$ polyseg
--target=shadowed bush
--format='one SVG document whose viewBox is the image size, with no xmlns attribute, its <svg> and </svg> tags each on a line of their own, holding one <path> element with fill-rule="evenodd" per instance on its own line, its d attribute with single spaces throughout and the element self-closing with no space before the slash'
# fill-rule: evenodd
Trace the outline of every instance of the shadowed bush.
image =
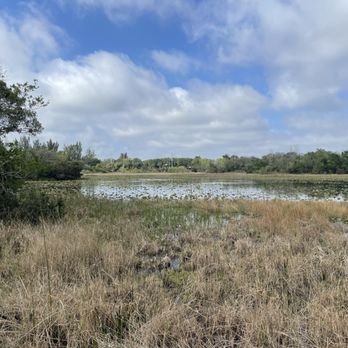
<svg viewBox="0 0 348 348">
<path fill-rule="evenodd" d="M 73 180 L 81 178 L 81 172 L 84 166 L 82 161 L 57 160 L 54 162 L 44 162 L 39 165 L 36 173 L 33 174 L 39 179 L 45 179 L 66 180 Z"/>
</svg>

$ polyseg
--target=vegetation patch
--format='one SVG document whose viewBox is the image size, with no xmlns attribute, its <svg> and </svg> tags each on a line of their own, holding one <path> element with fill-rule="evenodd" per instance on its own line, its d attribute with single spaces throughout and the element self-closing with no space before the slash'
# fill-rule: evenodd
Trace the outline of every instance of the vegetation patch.
<svg viewBox="0 0 348 348">
<path fill-rule="evenodd" d="M 333 217 L 342 219 L 348 215 L 348 203 L 319 202 L 201 201 L 180 202 L 148 201 L 114 202 L 87 198 L 71 193 L 66 200 L 66 214 L 59 223 L 47 222 L 36 225 L 20 222 L 0 226 L 0 342 L 3 347 L 88 347 L 114 346 L 119 347 L 256 347 L 315 347 L 330 346 L 345 347 L 348 339 L 347 274 L 347 238 L 340 225 L 333 222 Z M 211 225 L 194 221 L 175 234 L 163 231 L 182 222 L 185 211 L 201 216 L 207 214 L 230 216 L 227 222 Z M 158 226 L 148 224 L 152 217 L 165 217 Z M 151 229 L 157 230 L 156 237 L 150 233 Z M 233 218 L 239 211 L 241 218 Z"/>
</svg>

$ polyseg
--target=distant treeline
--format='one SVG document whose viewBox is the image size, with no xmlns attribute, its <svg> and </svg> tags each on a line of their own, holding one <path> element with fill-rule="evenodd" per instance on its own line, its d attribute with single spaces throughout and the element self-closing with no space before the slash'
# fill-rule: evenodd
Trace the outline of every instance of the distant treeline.
<svg viewBox="0 0 348 348">
<path fill-rule="evenodd" d="M 94 166 L 90 166 L 90 170 L 98 172 L 204 172 L 215 173 L 236 172 L 259 173 L 287 173 L 300 174 L 304 173 L 321 174 L 339 174 L 348 173 L 348 151 L 337 153 L 319 149 L 317 151 L 300 154 L 295 152 L 281 153 L 274 153 L 266 155 L 260 158 L 256 157 L 241 157 L 234 155 L 224 155 L 220 158 L 216 159 L 211 159 L 203 158 L 198 156 L 194 158 L 162 158 L 146 160 L 142 160 L 138 158 L 129 158 L 126 153 L 121 154 L 118 159 L 109 159 L 101 161 Z"/>
<path fill-rule="evenodd" d="M 193 158 L 162 158 L 143 160 L 136 158 L 130 158 L 127 153 L 121 153 L 118 158 L 102 160 L 98 159 L 93 151 L 89 149 L 84 153 L 80 142 L 69 145 L 64 145 L 63 149 L 59 151 L 59 144 L 51 140 L 44 142 L 37 140 L 31 142 L 29 137 L 23 137 L 14 144 L 21 150 L 26 163 L 27 179 L 75 179 L 80 177 L 82 170 L 93 172 L 109 173 L 116 172 L 165 172 L 174 173 L 197 172 L 218 173 L 235 172 L 258 173 L 325 174 L 341 174 L 348 173 L 348 151 L 337 153 L 321 149 L 303 154 L 294 152 L 282 153 L 273 153 L 260 157 L 251 157 L 231 155 L 226 154 L 217 159 L 210 159 L 197 156 Z"/>
</svg>

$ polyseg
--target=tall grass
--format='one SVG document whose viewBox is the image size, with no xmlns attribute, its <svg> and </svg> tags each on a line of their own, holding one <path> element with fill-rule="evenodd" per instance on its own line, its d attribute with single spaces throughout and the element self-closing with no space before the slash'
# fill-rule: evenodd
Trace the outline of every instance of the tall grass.
<svg viewBox="0 0 348 348">
<path fill-rule="evenodd" d="M 113 202 L 76 197 L 70 197 L 66 219 L 58 224 L 44 223 L 38 226 L 20 224 L 0 225 L 0 347 L 348 347 L 348 226 L 348 203 L 212 201 L 186 202 L 154 201 Z"/>
</svg>

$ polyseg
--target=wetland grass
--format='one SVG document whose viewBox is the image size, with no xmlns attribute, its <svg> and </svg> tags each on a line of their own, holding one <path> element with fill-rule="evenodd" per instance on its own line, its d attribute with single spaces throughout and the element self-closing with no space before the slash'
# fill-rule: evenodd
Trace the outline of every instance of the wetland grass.
<svg viewBox="0 0 348 348">
<path fill-rule="evenodd" d="M 204 201 L 132 201 L 124 202 L 90 199 L 75 195 L 68 199 L 68 214 L 61 223 L 36 226 L 17 224 L 0 226 L 0 347 L 249 347 L 348 347 L 348 242 L 347 235 L 348 204 L 331 202 L 239 201 L 216 200 Z M 48 300 L 48 286 L 51 293 Z"/>
</svg>

